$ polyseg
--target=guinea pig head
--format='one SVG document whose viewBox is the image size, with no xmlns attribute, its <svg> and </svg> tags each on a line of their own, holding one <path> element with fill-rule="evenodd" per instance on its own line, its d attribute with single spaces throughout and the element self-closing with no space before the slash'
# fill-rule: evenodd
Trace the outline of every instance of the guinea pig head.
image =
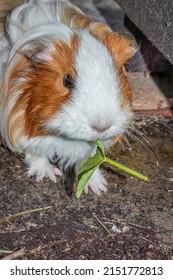
<svg viewBox="0 0 173 280">
<path fill-rule="evenodd" d="M 133 55 L 134 51 L 130 41 L 114 33 L 104 36 L 96 30 L 79 30 L 74 31 L 69 30 L 70 34 L 67 39 L 61 40 L 56 39 L 56 37 L 44 36 L 32 39 L 31 43 L 27 41 L 16 53 L 12 58 L 6 73 L 5 81 L 3 86 L 4 96 L 4 107 L 7 113 L 6 115 L 9 141 L 15 146 L 18 139 L 24 136 L 31 137 L 50 135 L 59 136 L 73 140 L 93 141 L 97 139 L 106 140 L 123 134 L 129 123 L 132 116 L 131 105 L 131 92 L 126 78 L 123 71 L 123 64 Z"/>
<path fill-rule="evenodd" d="M 122 135 L 128 126 L 132 117 L 131 102 L 131 91 L 127 80 L 124 74 L 123 67 L 129 58 L 133 56 L 135 50 L 132 45 L 131 41 L 115 33 L 111 32 L 108 34 L 100 36 L 100 30 L 97 35 L 97 30 L 90 31 L 86 30 L 77 30 L 78 35 L 76 43 L 77 47 L 73 56 L 74 75 L 71 75 L 73 85 L 67 100 L 62 105 L 60 110 L 53 114 L 48 122 L 46 122 L 45 128 L 68 139 L 88 141 L 93 141 L 97 139 L 105 140 Z M 69 76 L 70 72 L 67 72 L 67 77 Z"/>
</svg>

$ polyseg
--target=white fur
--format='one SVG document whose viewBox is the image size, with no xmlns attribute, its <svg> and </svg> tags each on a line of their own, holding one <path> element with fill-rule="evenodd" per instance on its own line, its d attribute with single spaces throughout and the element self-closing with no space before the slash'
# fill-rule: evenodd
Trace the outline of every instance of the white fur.
<svg viewBox="0 0 173 280">
<path fill-rule="evenodd" d="M 24 25 L 26 28 L 30 28 L 36 26 L 40 26 L 44 24 L 59 23 L 60 21 L 60 16 L 63 11 L 70 7 L 74 7 L 74 5 L 73 5 L 67 1 L 63 0 L 59 1 L 60 0 L 27 0 L 24 4 L 17 7 L 13 10 L 10 16 L 11 19 Z M 22 34 L 23 33 L 21 29 L 16 26 L 12 24 L 10 24 L 7 30 L 7 31 L 12 42 L 14 43 L 19 39 Z M 52 30 L 56 30 L 53 27 Z"/>
<path fill-rule="evenodd" d="M 74 6 L 67 1 L 51 0 L 28 0 L 22 5 L 13 10 L 10 16 L 11 20 L 7 21 L 7 30 L 8 36 L 5 36 L 0 43 L 0 81 L 5 83 L 5 95 L 0 94 L 0 129 L 1 135 L 5 140 L 9 148 L 14 151 L 25 154 L 25 162 L 29 168 L 28 175 L 35 175 L 37 180 L 42 180 L 43 177 L 49 177 L 52 181 L 56 181 L 55 175 L 62 175 L 59 169 L 51 165 L 49 161 L 59 160 L 60 167 L 67 168 L 74 165 L 77 173 L 85 160 L 96 152 L 96 145 L 92 142 L 97 139 L 102 139 L 107 146 L 113 136 L 117 136 L 123 133 L 127 127 L 132 114 L 128 104 L 123 110 L 121 107 L 122 100 L 121 91 L 117 74 L 116 68 L 110 53 L 104 45 L 86 30 L 74 30 L 71 26 L 67 26 L 60 22 L 61 16 L 67 9 Z M 52 50 L 54 41 L 63 41 L 70 45 L 72 37 L 76 32 L 79 37 L 79 47 L 75 57 L 75 65 L 76 75 L 75 88 L 72 93 L 70 101 L 62 106 L 60 110 L 45 124 L 45 129 L 53 131 L 55 136 L 40 136 L 31 138 L 25 137 L 20 137 L 15 147 L 10 141 L 8 134 L 7 127 L 9 115 L 19 96 L 24 93 L 17 89 L 18 86 L 26 81 L 22 78 L 15 81 L 8 100 L 6 94 L 8 88 L 11 70 L 16 60 L 20 57 L 20 52 L 32 50 L 40 44 L 44 50 L 43 54 L 38 54 L 38 59 L 50 60 L 49 51 Z M 86 187 L 86 191 L 90 188 L 94 192 L 98 194 L 106 191 L 106 181 L 100 171 L 96 170 Z M 97 131 L 92 127 L 105 128 L 105 131 L 101 132 Z M 14 133 L 16 138 L 21 133 L 20 129 Z M 5 111 L 2 105 L 5 99 L 7 105 Z M 13 121 L 19 116 L 23 112 L 20 112 L 15 116 Z M 25 28 L 19 28 L 22 23 Z M 77 7 L 77 11 L 83 14 Z M 15 25 L 15 21 L 19 23 Z"/>
</svg>

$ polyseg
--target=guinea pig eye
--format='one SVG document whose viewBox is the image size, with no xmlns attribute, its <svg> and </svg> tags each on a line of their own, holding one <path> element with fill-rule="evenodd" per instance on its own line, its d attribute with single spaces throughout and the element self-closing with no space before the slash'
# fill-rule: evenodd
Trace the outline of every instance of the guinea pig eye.
<svg viewBox="0 0 173 280">
<path fill-rule="evenodd" d="M 73 89 L 74 87 L 74 83 L 73 79 L 70 74 L 66 74 L 63 79 L 63 85 L 69 89 Z"/>
</svg>

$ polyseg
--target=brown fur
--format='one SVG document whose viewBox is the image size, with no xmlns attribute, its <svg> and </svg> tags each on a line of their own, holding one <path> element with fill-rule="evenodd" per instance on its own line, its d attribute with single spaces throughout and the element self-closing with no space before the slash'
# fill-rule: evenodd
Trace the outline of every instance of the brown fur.
<svg viewBox="0 0 173 280">
<path fill-rule="evenodd" d="M 91 24 L 89 23 L 93 22 L 93 19 L 90 18 L 85 16 L 79 15 L 75 15 L 72 20 L 72 27 L 77 29 L 78 28 L 86 28 Z"/>
<path fill-rule="evenodd" d="M 63 78 L 65 74 L 70 74 L 75 80 L 74 58 L 73 54 L 77 51 L 78 43 L 78 37 L 74 36 L 70 47 L 64 43 L 55 43 L 54 46 L 56 50 L 50 54 L 53 60 L 43 63 L 34 63 L 24 56 L 20 58 L 20 62 L 16 66 L 14 72 L 16 73 L 14 79 L 17 79 L 22 76 L 26 76 L 27 82 L 22 85 L 18 89 L 21 87 L 23 92 L 20 96 L 11 114 L 9 119 L 10 137 L 12 142 L 16 141 L 14 137 L 16 130 L 22 127 L 21 131 L 22 135 L 32 137 L 50 134 L 52 132 L 46 132 L 43 126 L 46 120 L 50 120 L 54 113 L 56 113 L 60 108 L 63 102 L 66 102 L 70 97 L 70 90 L 64 87 L 63 82 Z M 19 112 L 21 112 L 20 116 L 16 118 L 15 122 L 12 121 Z M 10 127 L 10 122 L 14 126 Z"/>
<path fill-rule="evenodd" d="M 117 68 L 121 67 L 135 54 L 136 50 L 134 46 L 134 42 L 118 33 L 110 31 L 109 27 L 106 24 L 102 23 L 98 23 L 94 25 L 91 25 L 89 28 L 92 34 L 103 42 L 110 51 L 115 61 L 116 66 Z"/>
<path fill-rule="evenodd" d="M 61 21 L 66 24 L 73 27 L 74 28 L 85 28 L 94 20 L 89 17 L 85 16 L 80 10 L 74 7 L 72 7 L 67 10 L 63 10 L 61 16 Z"/>
</svg>

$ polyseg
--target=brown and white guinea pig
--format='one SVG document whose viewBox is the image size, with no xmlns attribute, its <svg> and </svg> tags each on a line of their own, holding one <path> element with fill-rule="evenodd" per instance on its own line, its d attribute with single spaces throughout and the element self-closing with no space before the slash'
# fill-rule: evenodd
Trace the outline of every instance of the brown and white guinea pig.
<svg viewBox="0 0 173 280">
<path fill-rule="evenodd" d="M 67 1 L 51 0 L 27 0 L 13 10 L 7 19 L 5 35 L 0 42 L 0 77 L 1 81 L 0 102 L 0 132 L 8 147 L 13 151 L 24 155 L 29 175 L 35 175 L 37 182 L 48 176 L 52 181 L 56 182 L 56 175 L 61 175 L 61 169 L 75 166 L 76 174 L 84 161 L 95 153 L 96 149 L 95 140 L 103 140 L 105 147 L 118 140 L 128 127 L 132 118 L 131 101 L 131 91 L 123 70 L 123 66 L 135 53 L 133 42 L 119 34 L 114 32 L 104 23 L 95 22 L 76 7 Z M 95 193 L 99 194 L 106 191 L 107 182 L 99 168 L 92 176 L 85 189 L 87 191 L 88 187 Z M 59 161 L 60 169 L 50 164 L 55 158 Z"/>
</svg>

